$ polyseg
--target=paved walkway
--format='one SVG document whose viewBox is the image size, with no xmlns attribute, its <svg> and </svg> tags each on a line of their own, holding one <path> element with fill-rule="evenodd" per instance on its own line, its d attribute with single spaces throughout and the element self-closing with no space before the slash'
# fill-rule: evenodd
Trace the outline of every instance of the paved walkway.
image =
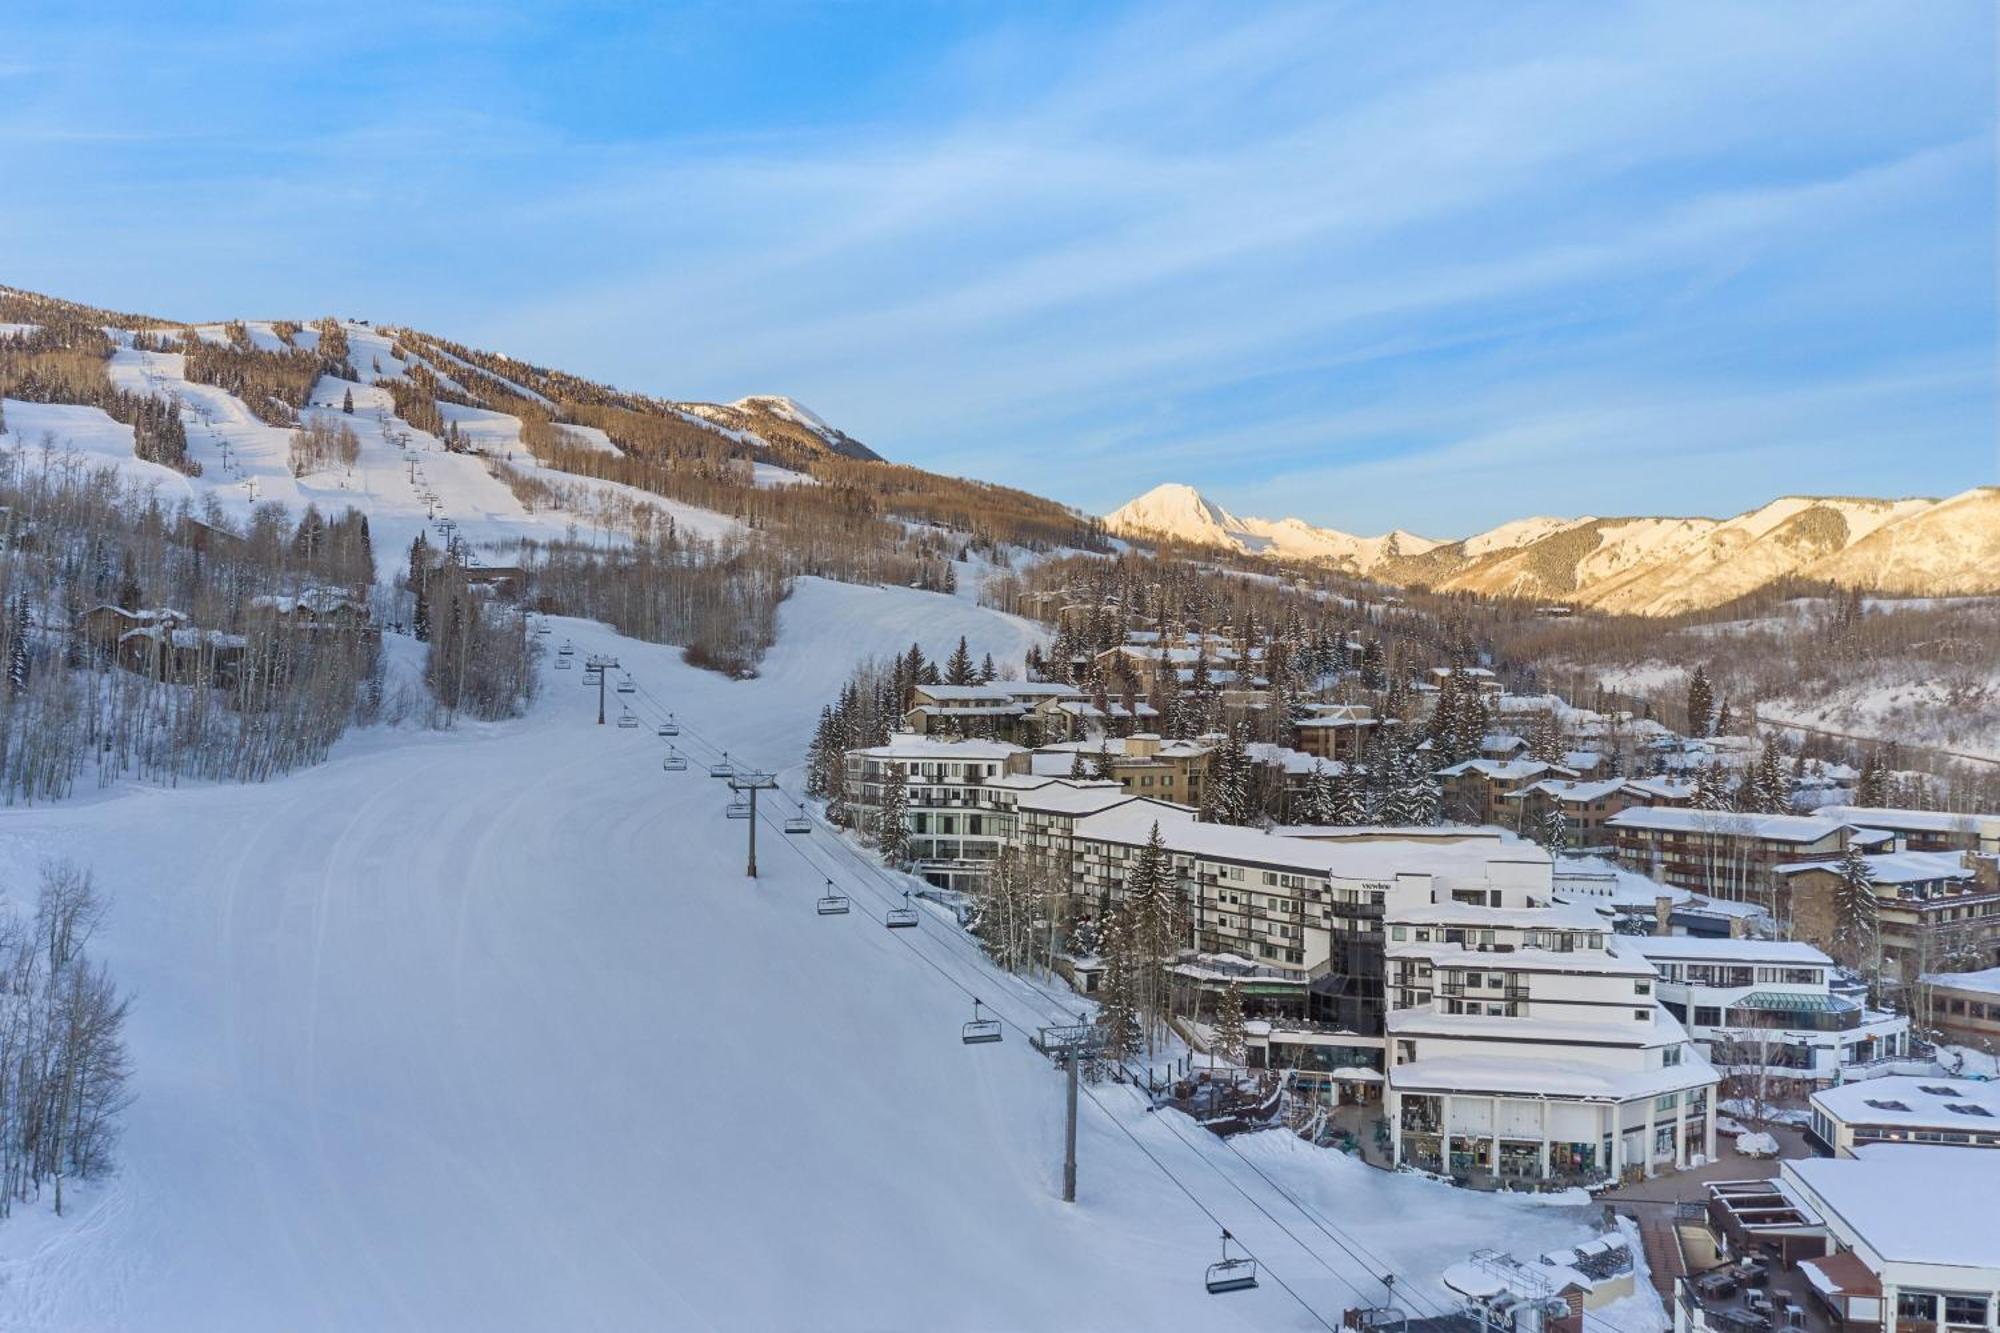
<svg viewBox="0 0 2000 1333">
<path fill-rule="evenodd" d="M 1801 1131 L 1787 1126 L 1772 1126 L 1769 1131 L 1779 1142 L 1779 1158 L 1751 1158 L 1737 1153 L 1732 1139 L 1717 1136 L 1718 1158 L 1702 1167 L 1672 1173 L 1605 1191 L 1599 1197 L 1605 1201 L 1620 1204 L 1669 1204 L 1681 1202 L 1705 1202 L 1708 1181 L 1765 1179 L 1777 1176 L 1779 1160 L 1811 1156 Z"/>
</svg>

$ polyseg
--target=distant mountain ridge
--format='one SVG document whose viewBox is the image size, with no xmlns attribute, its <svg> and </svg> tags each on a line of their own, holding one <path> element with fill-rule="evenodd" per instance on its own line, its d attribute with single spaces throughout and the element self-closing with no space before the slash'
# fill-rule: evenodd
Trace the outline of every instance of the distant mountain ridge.
<svg viewBox="0 0 2000 1333">
<path fill-rule="evenodd" d="M 1463 539 L 1442 541 L 1398 530 L 1365 538 L 1291 519 L 1240 518 L 1185 484 L 1158 486 L 1105 516 L 1107 530 L 1128 538 L 1165 538 L 1244 553 L 1317 562 L 1392 585 L 1530 598 L 1631 614 L 1666 615 L 1717 605 L 1791 575 L 1892 595 L 1957 595 L 2000 591 L 2000 487 L 1978 487 L 1943 500 L 1786 496 L 1729 519 L 1694 517 L 1534 517 L 1515 520 Z"/>
</svg>

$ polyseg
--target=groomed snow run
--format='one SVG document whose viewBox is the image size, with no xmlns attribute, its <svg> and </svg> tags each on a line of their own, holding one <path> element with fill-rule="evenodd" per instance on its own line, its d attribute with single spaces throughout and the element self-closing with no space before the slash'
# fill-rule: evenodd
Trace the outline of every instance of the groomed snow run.
<svg viewBox="0 0 2000 1333">
<path fill-rule="evenodd" d="M 129 1030 L 137 1085 L 116 1177 L 72 1192 L 65 1218 L 31 1204 L 0 1223 L 0 1327 L 150 1329 L 1313 1329 L 1379 1293 L 1371 1262 L 1442 1303 L 1435 1275 L 1482 1245 L 1531 1254 L 1587 1239 L 1586 1208 L 1477 1195 L 1379 1171 L 1276 1133 L 1224 1144 L 1108 1084 L 1083 1111 L 1081 1202 L 1060 1203 L 1061 1080 L 1012 1029 L 997 1047 L 960 1044 L 970 987 L 1011 1024 L 1049 1021 L 1058 1005 L 983 966 L 935 913 L 910 933 L 882 929 L 888 889 L 836 853 L 824 829 L 803 842 L 760 827 L 761 879 L 743 877 L 744 823 L 725 820 L 701 738 L 757 764 L 796 766 L 812 719 L 858 656 L 923 643 L 1016 661 L 1037 630 L 949 597 L 803 581 L 782 612 L 781 636 L 758 681 L 730 682 L 584 622 L 554 621 L 542 697 L 522 721 L 435 732 L 358 732 L 323 766 L 268 785 L 117 789 L 51 808 L 0 811 L 0 885 L 21 896 L 45 857 L 89 862 L 112 905 L 95 948 L 135 998 Z M 614 652 L 640 685 L 641 728 L 594 726 L 596 693 L 552 665 L 566 637 L 582 653 Z M 1218 1246 L 1214 1223 L 1134 1145 L 1128 1130 L 1271 1266 L 1258 1291 L 1210 1299 L 1200 1281 Z M 1375 1258 L 1347 1254 L 1249 1168 L 1253 1163 Z M 672 708 L 691 769 L 664 774 L 654 725 Z M 828 873 L 855 895 L 854 914 L 822 919 L 812 906 Z"/>
</svg>

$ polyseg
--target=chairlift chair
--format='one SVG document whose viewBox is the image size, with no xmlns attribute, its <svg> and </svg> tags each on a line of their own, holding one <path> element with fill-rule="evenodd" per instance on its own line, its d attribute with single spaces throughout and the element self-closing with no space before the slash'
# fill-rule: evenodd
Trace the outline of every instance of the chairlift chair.
<svg viewBox="0 0 2000 1333">
<path fill-rule="evenodd" d="M 1208 1266 L 1205 1277 L 1206 1291 L 1212 1295 L 1252 1289 L 1258 1286 L 1258 1266 L 1256 1260 L 1246 1255 L 1232 1258 L 1230 1254 L 1231 1233 L 1224 1229 L 1221 1234 L 1222 1244 L 1222 1257 L 1220 1262 Z"/>
<path fill-rule="evenodd" d="M 567 641 L 557 649 L 559 655 L 565 657 L 570 657 L 574 655 L 575 650 L 573 645 Z"/>
<path fill-rule="evenodd" d="M 832 881 L 829 878 L 826 882 L 826 893 L 818 899 L 816 907 L 817 914 L 822 916 L 849 914 L 851 905 L 848 896 L 837 892 Z"/>
<path fill-rule="evenodd" d="M 634 729 L 638 727 L 640 722 L 639 718 L 629 711 L 625 711 L 618 717 L 617 726 L 623 729 Z"/>
<path fill-rule="evenodd" d="M 962 1026 L 962 1042 L 967 1045 L 996 1043 L 1003 1040 L 1002 1026 L 999 1020 L 982 1016 L 982 1003 L 975 997 L 973 1019 Z"/>
<path fill-rule="evenodd" d="M 747 798 L 738 798 L 730 801 L 725 809 L 726 818 L 733 819 L 748 820 L 751 816 L 751 805 Z"/>
<path fill-rule="evenodd" d="M 735 778 L 735 771 L 733 766 L 729 761 L 725 750 L 721 760 L 709 766 L 709 774 L 712 778 L 727 779 Z"/>
<path fill-rule="evenodd" d="M 678 736 L 681 731 L 680 726 L 671 713 L 667 720 L 659 724 L 658 735 L 662 737 Z"/>
<path fill-rule="evenodd" d="M 688 766 L 686 758 L 676 751 L 670 750 L 668 754 L 663 758 L 662 767 L 664 771 L 675 772 L 686 771 Z"/>
<path fill-rule="evenodd" d="M 556 669 L 573 669 L 574 664 L 570 658 L 559 656 L 555 663 Z"/>
<path fill-rule="evenodd" d="M 906 890 L 903 895 L 904 906 L 890 909 L 885 917 L 885 927 L 892 929 L 916 928 L 918 924 L 918 912 L 910 903 L 910 893 Z"/>
<path fill-rule="evenodd" d="M 797 813 L 786 817 L 784 824 L 784 832 L 789 835 L 809 835 L 812 830 L 812 822 L 801 804 Z"/>
</svg>

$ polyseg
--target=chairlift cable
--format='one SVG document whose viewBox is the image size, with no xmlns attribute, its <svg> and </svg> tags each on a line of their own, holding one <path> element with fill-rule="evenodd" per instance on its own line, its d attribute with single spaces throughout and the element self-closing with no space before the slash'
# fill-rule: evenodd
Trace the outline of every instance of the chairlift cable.
<svg viewBox="0 0 2000 1333">
<path fill-rule="evenodd" d="M 1230 1232 L 1219 1217 L 1186 1182 L 1143 1142 L 1123 1120 L 1111 1111 L 1091 1088 L 1079 1087 L 1081 1094 L 1219 1229 Z M 1175 1138 L 1213 1169 L 1260 1213 L 1339 1281 L 1361 1296 L 1358 1288 L 1280 1221 L 1218 1166 L 1201 1155 L 1167 1118 L 1162 1121 Z M 1317 1323 L 1331 1332 L 1335 1327 L 1233 1232 L 1229 1233 L 1237 1246 Z M 943 964 L 919 947 L 916 941 L 897 931 L 894 937 L 949 984 L 974 1001 L 976 1010 L 983 1002 L 970 987 Z M 858 866 L 891 887 L 895 883 L 886 870 L 873 864 L 844 839 L 837 836 L 822 843 L 837 847 Z M 726 757 L 727 752 L 682 720 L 682 735 L 719 756 Z M 1025 1041 L 1032 1042 L 1034 1033 L 989 1004 L 996 1021 L 1013 1030 Z M 805 847 L 789 839 L 780 839 L 781 844 L 791 849 L 816 873 L 825 874 L 824 870 Z M 636 692 L 650 707 L 661 708 L 660 703 L 641 685 Z M 774 827 L 781 827 L 780 818 L 760 809 L 759 816 Z M 864 906 L 861 914 L 880 924 L 887 924 L 887 915 L 878 916 Z M 926 937 L 943 941 L 947 950 L 952 948 L 953 935 L 934 933 Z M 1037 1015 L 1065 1022 L 1071 1015 L 1058 1010 L 1054 1015 Z M 1052 1002 L 1050 996 L 1033 986 L 1033 993 L 1042 1000 Z M 1040 1007 L 1017 995 L 1025 1007 L 1032 1011 Z M 991 963 L 981 955 L 976 960 L 978 966 L 988 967 Z M 905 896 L 908 890 L 894 890 L 896 899 Z M 1303 1215 L 1305 1210 L 1292 1199 Z"/>
</svg>

